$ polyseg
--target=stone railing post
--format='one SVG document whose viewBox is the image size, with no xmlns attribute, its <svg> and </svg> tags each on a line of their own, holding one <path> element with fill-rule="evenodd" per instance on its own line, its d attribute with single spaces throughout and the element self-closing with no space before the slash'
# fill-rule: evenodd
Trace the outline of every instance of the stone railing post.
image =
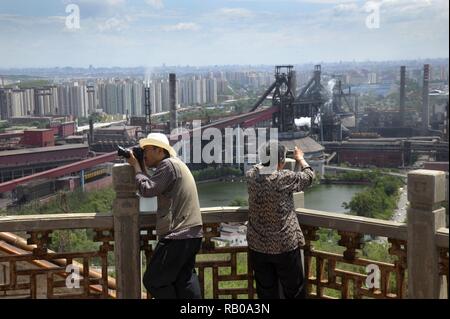
<svg viewBox="0 0 450 319">
<path fill-rule="evenodd" d="M 417 170 L 409 173 L 407 185 L 408 191 L 408 199 L 410 203 L 407 214 L 408 237 L 407 248 L 408 280 L 408 298 L 413 299 L 429 299 L 446 298 L 446 288 L 443 281 L 439 275 L 439 256 L 438 249 L 436 245 L 436 232 L 438 228 L 445 227 L 445 209 L 440 205 L 445 199 L 445 172 L 426 170 Z"/>
<path fill-rule="evenodd" d="M 141 293 L 140 247 L 139 210 L 139 199 L 136 193 L 134 168 L 127 164 L 116 164 L 113 168 L 113 183 L 116 194 L 116 198 L 113 204 L 115 259 L 116 278 L 117 288 L 117 297 L 120 299 L 141 299 Z"/>
</svg>

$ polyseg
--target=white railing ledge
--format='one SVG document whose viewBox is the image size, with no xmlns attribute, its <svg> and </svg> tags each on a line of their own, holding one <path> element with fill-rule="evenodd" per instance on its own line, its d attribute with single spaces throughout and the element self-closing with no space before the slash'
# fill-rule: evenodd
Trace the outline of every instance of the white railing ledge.
<svg viewBox="0 0 450 319">
<path fill-rule="evenodd" d="M 396 222 L 357 216 L 328 212 L 300 208 L 296 210 L 298 215 L 300 224 L 308 226 L 312 226 L 333 229 L 340 231 L 351 232 L 402 240 L 407 240 L 407 224 Z"/>
<path fill-rule="evenodd" d="M 449 248 L 449 228 L 440 228 L 437 230 L 436 237 L 436 242 L 438 247 L 443 248 Z"/>
</svg>

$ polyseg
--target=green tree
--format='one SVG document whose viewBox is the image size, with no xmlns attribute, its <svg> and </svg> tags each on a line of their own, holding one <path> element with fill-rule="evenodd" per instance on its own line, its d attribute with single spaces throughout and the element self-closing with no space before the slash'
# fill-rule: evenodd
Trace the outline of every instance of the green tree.
<svg viewBox="0 0 450 319">
<path fill-rule="evenodd" d="M 349 203 L 343 203 L 343 207 L 350 210 L 354 214 L 366 217 L 382 219 L 390 219 L 396 208 L 396 204 L 398 200 L 399 193 L 398 190 L 404 183 L 397 177 L 382 175 L 380 171 L 369 172 L 366 176 L 359 176 L 362 178 L 368 178 L 372 182 L 372 186 L 359 193 L 355 194 Z"/>
</svg>

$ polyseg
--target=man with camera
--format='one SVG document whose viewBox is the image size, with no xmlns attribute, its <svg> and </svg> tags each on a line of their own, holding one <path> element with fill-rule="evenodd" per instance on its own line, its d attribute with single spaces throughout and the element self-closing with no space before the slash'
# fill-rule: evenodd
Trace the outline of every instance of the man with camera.
<svg viewBox="0 0 450 319">
<path fill-rule="evenodd" d="M 147 138 L 139 140 L 140 147 L 127 152 L 128 163 L 134 167 L 136 174 L 136 182 L 140 194 L 145 197 L 157 197 L 158 205 L 156 227 L 156 233 L 158 237 L 158 242 L 145 272 L 143 280 L 144 285 L 154 298 L 161 299 L 197 299 L 201 298 L 199 281 L 194 268 L 196 255 L 200 249 L 203 235 L 203 226 L 198 196 L 195 181 L 189 169 L 177 156 L 176 152 L 170 145 L 166 135 L 159 133 L 150 133 Z M 151 177 L 146 174 L 145 168 L 154 168 L 154 173 Z"/>
</svg>

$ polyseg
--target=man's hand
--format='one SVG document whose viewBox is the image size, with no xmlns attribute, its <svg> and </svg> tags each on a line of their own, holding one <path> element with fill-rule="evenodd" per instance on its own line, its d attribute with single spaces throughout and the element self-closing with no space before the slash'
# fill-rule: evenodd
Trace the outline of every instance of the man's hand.
<svg viewBox="0 0 450 319">
<path fill-rule="evenodd" d="M 296 161 L 300 161 L 304 159 L 304 153 L 299 147 L 295 146 L 294 153 L 294 158 Z"/>
<path fill-rule="evenodd" d="M 135 171 L 135 173 L 139 173 L 142 172 L 141 166 L 140 165 L 138 161 L 135 157 L 132 151 L 130 151 L 130 156 L 127 160 L 127 161 L 130 165 L 134 167 Z"/>
</svg>

